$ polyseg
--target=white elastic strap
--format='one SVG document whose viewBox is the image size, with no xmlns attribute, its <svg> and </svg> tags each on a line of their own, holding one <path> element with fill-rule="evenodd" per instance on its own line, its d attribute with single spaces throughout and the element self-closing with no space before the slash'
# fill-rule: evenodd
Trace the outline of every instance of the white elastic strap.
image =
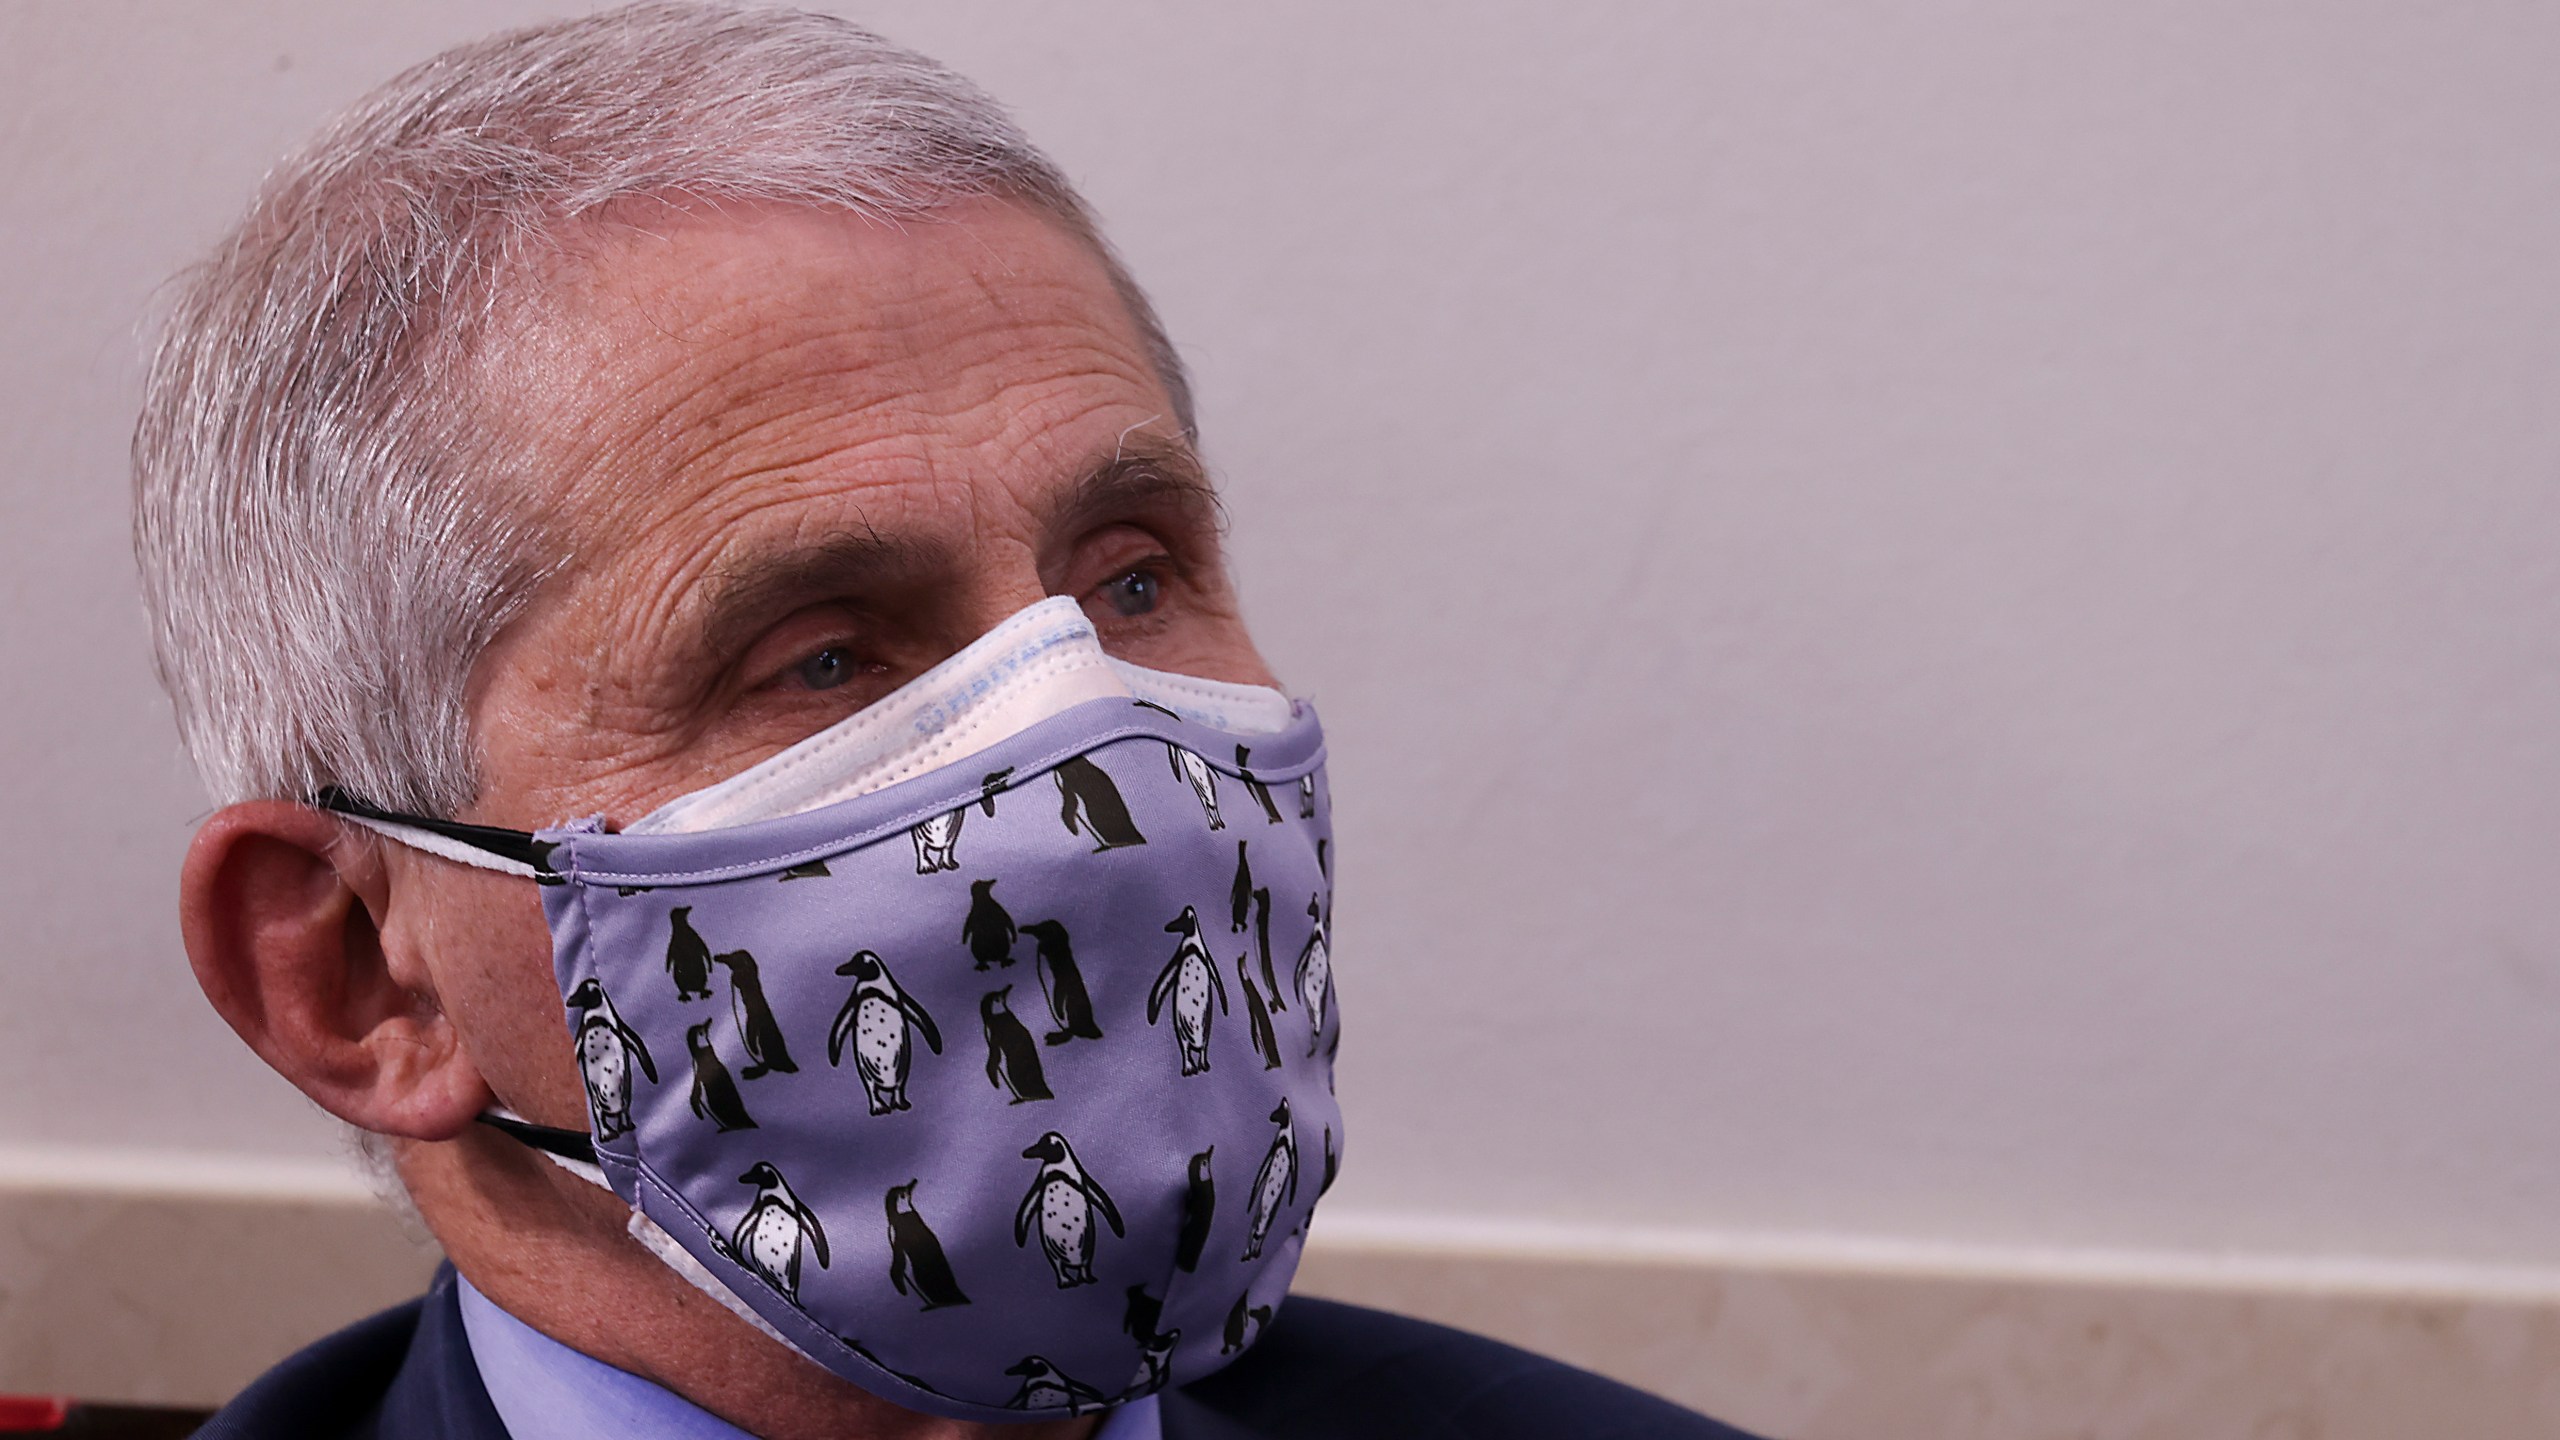
<svg viewBox="0 0 2560 1440">
<path fill-rule="evenodd" d="M 625 1230 L 652 1255 L 681 1278 L 768 1337 L 798 1352 L 800 1348 L 730 1291 L 677 1240 L 641 1210 L 633 1206 Z M 572 1175 L 611 1194 L 616 1194 L 599 1166 L 538 1148 L 535 1152 Z M 489 1113 L 519 1123 L 529 1123 L 506 1106 L 493 1106 Z"/>
<path fill-rule="evenodd" d="M 343 821 L 370 829 L 409 847 L 465 865 L 523 878 L 535 878 L 538 872 L 530 865 L 500 856 L 426 829 L 401 823 L 333 811 Z"/>
</svg>

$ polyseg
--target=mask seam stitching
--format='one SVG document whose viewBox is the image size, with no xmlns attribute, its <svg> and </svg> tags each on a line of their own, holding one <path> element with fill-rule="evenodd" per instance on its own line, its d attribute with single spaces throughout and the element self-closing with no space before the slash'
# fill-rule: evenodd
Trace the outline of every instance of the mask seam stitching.
<svg viewBox="0 0 2560 1440">
<path fill-rule="evenodd" d="M 847 1345 L 841 1337 L 833 1334 L 777 1289 L 765 1277 L 733 1259 L 732 1267 L 748 1277 L 765 1293 L 781 1303 L 799 1325 L 824 1337 L 828 1345 L 837 1353 L 903 1388 L 913 1388 L 901 1377 Z M 683 1194 L 636 1161 L 632 1166 L 635 1187 L 644 1186 L 674 1207 L 707 1241 L 717 1256 L 726 1245 L 704 1217 Z M 983 1409 L 1000 1409 L 983 1401 L 934 1391 L 936 1397 Z M 729 1281 L 714 1269 L 712 1276 L 727 1288 Z M 769 1324 L 773 1317 L 766 1315 Z"/>
</svg>

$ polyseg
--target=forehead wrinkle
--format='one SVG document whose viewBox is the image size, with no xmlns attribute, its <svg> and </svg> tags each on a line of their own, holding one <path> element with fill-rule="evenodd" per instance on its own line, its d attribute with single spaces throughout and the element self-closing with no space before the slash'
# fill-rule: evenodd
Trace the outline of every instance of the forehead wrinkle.
<svg viewBox="0 0 2560 1440">
<path fill-rule="evenodd" d="M 704 372 L 691 393 L 666 408 L 670 423 L 710 432 L 714 440 L 749 437 L 773 421 L 808 415 L 852 418 L 893 404 L 948 419 L 997 408 L 1018 409 L 1024 397 L 1098 374 L 1144 380 L 1144 368 L 1132 365 L 1088 325 L 1069 317 L 1036 324 L 985 317 L 987 323 L 938 332 L 929 346 L 862 347 L 840 334 L 812 335 L 780 348 L 762 350 L 737 365 L 722 365 L 715 357 L 697 357 Z M 733 418 L 741 413 L 772 412 L 739 427 Z M 806 354 L 820 363 L 797 363 Z"/>
<path fill-rule="evenodd" d="M 1009 264 L 973 223 L 955 222 L 938 233 L 969 249 L 974 264 L 882 263 L 857 251 L 878 239 L 876 226 L 814 233 L 805 226 L 776 235 L 704 226 L 595 246 L 546 300 L 522 313 L 511 344 L 566 391 L 530 420 L 586 457 L 582 471 L 618 468 L 616 461 L 659 475 L 711 461 L 725 448 L 752 445 L 809 410 L 853 420 L 898 401 L 950 394 L 940 411 L 961 413 L 1064 373 L 1109 373 L 1152 396 L 1161 389 L 1117 295 L 1078 288 L 1073 272 L 1099 268 L 1084 247 L 1054 235 L 1067 273 Z M 1028 376 L 1021 369 L 1027 355 L 1048 361 Z"/>
<path fill-rule="evenodd" d="M 633 552 L 665 557 L 662 564 L 609 577 L 606 602 L 638 642 L 633 653 L 648 651 L 651 637 L 679 637 L 698 632 L 706 591 L 720 574 L 741 572 L 756 549 L 786 552 L 803 543 L 799 536 L 860 532 L 879 537 L 878 555 L 919 556 L 929 545 L 927 533 L 919 527 L 894 527 L 887 537 L 872 527 L 870 516 L 882 509 L 916 512 L 917 487 L 901 476 L 879 475 L 861 482 L 820 485 L 786 467 L 740 477 L 678 505 L 664 507 L 641 522 L 630 538 Z"/>
<path fill-rule="evenodd" d="M 1092 298 L 1061 277 L 1009 272 L 1000 277 L 974 272 L 938 277 L 912 265 L 861 278 L 824 263 L 780 263 L 760 267 L 752 284 L 723 289 L 717 279 L 728 267 L 687 275 L 668 289 L 629 297 L 594 317 L 608 327 L 636 319 L 642 331 L 617 351 L 654 348 L 670 354 L 669 375 L 717 356 L 715 376 L 693 388 L 718 399 L 744 387 L 763 394 L 777 368 L 786 381 L 904 368 L 958 351 L 962 370 L 979 368 L 992 352 L 1011 354 L 1057 330 L 1073 330 L 1130 349 L 1124 317 L 1090 304 Z M 826 352 L 820 364 L 802 364 L 801 353 L 813 349 Z"/>
<path fill-rule="evenodd" d="M 562 570 L 601 584 L 576 603 L 620 642 L 592 647 L 589 673 L 622 690 L 647 691 L 669 643 L 709 613 L 711 567 L 727 567 L 732 598 L 763 551 L 780 554 L 864 508 L 885 527 L 966 540 L 994 522 L 1010 529 L 1058 507 L 1052 496 L 1141 418 L 1171 408 L 1116 291 L 1074 282 L 1099 262 L 1073 241 L 1007 256 L 969 224 L 945 244 L 945 257 L 886 255 L 706 226 L 620 253 L 598 253 L 579 284 L 521 312 L 502 340 L 491 394 L 558 468 L 537 489 L 572 541 Z M 756 518 L 779 507 L 800 512 L 775 523 Z M 836 549 L 835 560 L 891 558 Z M 968 247 L 965 263 L 947 263 L 951 246 Z"/>
<path fill-rule="evenodd" d="M 1070 481 L 1072 465 L 1091 465 L 1089 458 L 1066 454 L 1059 432 L 1110 402 L 1095 402 L 1070 378 L 1034 387 L 1009 386 L 991 434 L 978 444 L 958 443 L 926 426 L 896 425 L 849 437 L 838 433 L 853 416 L 798 413 L 758 424 L 744 432 L 706 441 L 699 454 L 680 457 L 650 512 L 645 532 L 662 532 L 681 525 L 718 541 L 735 535 L 750 514 L 779 505 L 807 506 L 813 523 L 835 525 L 836 497 L 860 493 L 868 510 L 907 529 L 923 524 L 948 532 L 955 517 L 941 506 L 966 502 L 962 531 L 984 538 L 1019 525 L 1019 519 L 990 514 L 986 506 L 1006 491 L 1023 514 L 1046 515 L 1059 508 L 1047 495 Z M 931 543 L 947 556 L 952 543 L 938 537 Z M 700 548 L 701 539 L 679 535 L 679 543 Z"/>
<path fill-rule="evenodd" d="M 937 537 L 921 535 L 882 536 L 857 509 L 854 527 L 840 524 L 812 540 L 776 545 L 763 538 L 733 546 L 707 564 L 682 629 L 689 642 L 715 654 L 739 648 L 753 627 L 789 601 L 820 593 L 853 591 L 884 580 L 913 577 L 948 563 L 950 546 Z"/>
<path fill-rule="evenodd" d="M 836 453 L 910 440 L 920 447 L 980 438 L 1018 448 L 1095 407 L 1088 381 L 1099 372 L 1147 385 L 1149 377 L 1079 326 L 1054 337 L 1017 327 L 990 327 L 979 350 L 916 384 L 897 383 L 914 366 L 907 355 L 870 365 L 831 354 L 829 366 L 795 365 L 792 357 L 811 351 L 837 352 L 830 335 L 811 336 L 730 367 L 698 354 L 679 357 L 654 385 L 667 399 L 631 395 L 620 407 L 626 414 L 598 413 L 589 425 L 591 461 L 581 469 L 601 482 L 655 480 L 649 491 L 687 493 L 726 486 L 759 473 L 818 465 Z M 1026 374 L 1023 361 L 1031 355 L 1047 362 Z M 626 413 L 644 407 L 656 412 L 646 418 Z M 609 439 L 595 431 L 624 430 Z"/>
<path fill-rule="evenodd" d="M 620 577 L 621 602 L 610 607 L 633 635 L 697 633 L 703 606 L 689 602 L 716 571 L 774 562 L 739 558 L 764 548 L 786 553 L 790 546 L 768 537 L 814 527 L 841 528 L 847 508 L 880 544 L 868 550 L 869 568 L 881 572 L 890 558 L 917 563 L 954 554 L 953 533 L 991 537 L 991 526 L 1014 530 L 1023 518 L 1051 519 L 1064 508 L 1053 492 L 1077 484 L 1090 491 L 1091 473 L 1070 478 L 1069 465 L 1095 463 L 1066 454 L 1059 430 L 1123 401 L 1090 399 L 1070 376 L 1005 406 L 1003 434 L 987 438 L 1000 447 L 992 458 L 977 446 L 945 444 L 924 430 L 895 428 L 849 438 L 830 434 L 832 417 L 797 415 L 758 428 L 755 463 L 743 466 L 718 454 L 748 445 L 742 438 L 715 445 L 704 463 L 682 465 L 652 492 L 663 502 L 623 508 L 616 549 L 676 556 L 677 564 L 652 576 Z M 1151 446 L 1124 468 L 1149 461 L 1197 477 L 1197 463 Z M 869 520 L 884 503 L 902 535 L 885 536 Z M 754 527 L 754 516 L 786 508 L 801 512 L 777 526 Z M 985 507 L 1012 491 L 1016 517 L 992 517 Z"/>
</svg>

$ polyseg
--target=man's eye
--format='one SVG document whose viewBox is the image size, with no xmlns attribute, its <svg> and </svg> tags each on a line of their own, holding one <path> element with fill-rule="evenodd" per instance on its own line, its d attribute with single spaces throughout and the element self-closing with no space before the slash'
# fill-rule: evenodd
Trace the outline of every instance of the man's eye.
<svg viewBox="0 0 2560 1440">
<path fill-rule="evenodd" d="M 799 680 L 810 690 L 822 691 L 838 687 L 853 677 L 858 668 L 849 647 L 829 646 L 815 653 L 800 663 L 795 672 Z"/>
<path fill-rule="evenodd" d="M 1161 599 L 1161 585 L 1157 576 L 1147 570 L 1132 570 L 1107 582 L 1101 587 L 1103 595 L 1117 613 L 1124 616 L 1137 616 L 1149 613 L 1156 609 Z"/>
</svg>

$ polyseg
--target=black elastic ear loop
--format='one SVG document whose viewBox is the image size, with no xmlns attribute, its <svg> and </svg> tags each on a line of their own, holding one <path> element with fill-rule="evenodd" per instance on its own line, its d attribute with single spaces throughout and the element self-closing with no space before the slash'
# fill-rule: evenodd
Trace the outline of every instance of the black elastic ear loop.
<svg viewBox="0 0 2560 1440">
<path fill-rule="evenodd" d="M 476 1117 L 478 1121 L 500 1131 L 531 1148 L 557 1156 L 591 1165 L 598 1164 L 591 1137 L 585 1132 L 540 1125 L 483 1111 Z"/>
<path fill-rule="evenodd" d="M 544 842 L 527 832 L 423 817 L 387 810 L 358 799 L 334 785 L 321 790 L 310 802 L 315 807 L 351 816 L 414 827 L 530 867 L 545 875 L 554 875 L 547 859 L 557 842 Z"/>
</svg>

